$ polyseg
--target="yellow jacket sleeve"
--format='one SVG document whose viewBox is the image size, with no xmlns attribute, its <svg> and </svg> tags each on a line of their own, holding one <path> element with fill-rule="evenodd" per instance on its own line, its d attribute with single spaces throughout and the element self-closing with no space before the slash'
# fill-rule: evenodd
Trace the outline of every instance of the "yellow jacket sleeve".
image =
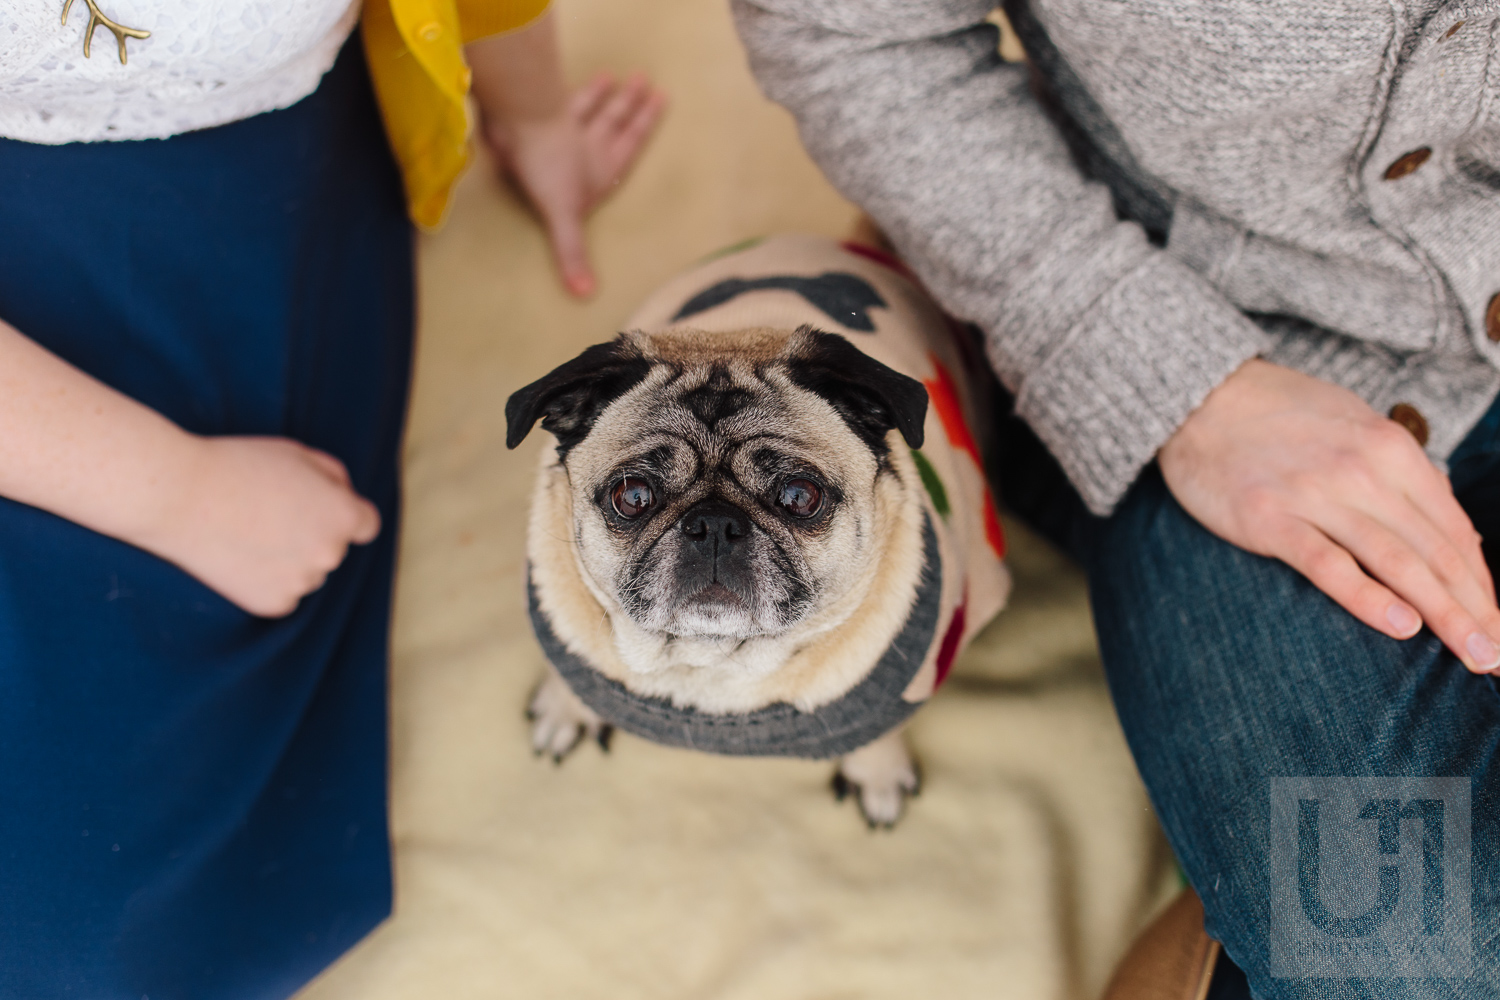
<svg viewBox="0 0 1500 1000">
<path fill-rule="evenodd" d="M 462 44 L 478 38 L 522 27 L 543 14 L 550 0 L 365 0 L 362 31 L 369 69 L 389 140 L 403 176 L 411 219 L 424 228 L 438 227 L 444 217 L 451 189 L 468 159 L 469 122 L 465 106 L 471 75 L 463 57 Z"/>
</svg>

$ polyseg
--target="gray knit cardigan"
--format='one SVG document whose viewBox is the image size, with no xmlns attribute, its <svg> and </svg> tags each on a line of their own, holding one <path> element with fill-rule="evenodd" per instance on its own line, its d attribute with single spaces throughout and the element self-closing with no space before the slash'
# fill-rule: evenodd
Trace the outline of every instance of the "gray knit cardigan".
<svg viewBox="0 0 1500 1000">
<path fill-rule="evenodd" d="M 1093 510 L 1106 513 L 1192 409 L 1242 362 L 1256 354 L 1347 387 L 1385 413 L 1396 407 L 1441 462 L 1483 413 L 1500 388 L 1500 63 L 1496 51 L 1500 1 L 1370 0 L 1012 0 L 1006 6 L 1040 81 L 1033 87 L 1026 67 L 999 61 L 988 0 L 733 0 L 735 17 L 761 86 L 796 115 L 804 143 L 835 185 L 872 215 L 948 310 L 983 327 L 997 373 Z"/>
</svg>

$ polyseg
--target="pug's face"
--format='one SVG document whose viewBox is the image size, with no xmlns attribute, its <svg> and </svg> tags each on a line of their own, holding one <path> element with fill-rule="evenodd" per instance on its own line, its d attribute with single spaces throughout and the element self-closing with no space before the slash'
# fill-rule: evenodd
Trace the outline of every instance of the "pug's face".
<svg viewBox="0 0 1500 1000">
<path fill-rule="evenodd" d="M 866 571 L 876 532 L 879 482 L 889 471 L 887 434 L 898 428 L 913 447 L 920 446 L 927 396 L 921 384 L 867 357 L 841 337 L 803 328 L 796 332 L 630 334 L 595 348 L 512 396 L 507 408 L 513 447 L 537 418 L 555 435 L 570 484 L 576 547 L 586 572 L 639 629 L 665 636 L 737 639 L 785 635 L 839 601 Z"/>
</svg>

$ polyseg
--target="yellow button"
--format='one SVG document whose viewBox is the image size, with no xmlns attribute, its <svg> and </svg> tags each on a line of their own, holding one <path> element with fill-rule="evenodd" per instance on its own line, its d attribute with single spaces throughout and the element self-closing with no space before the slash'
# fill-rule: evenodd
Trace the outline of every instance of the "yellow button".
<svg viewBox="0 0 1500 1000">
<path fill-rule="evenodd" d="M 418 30 L 419 37 L 425 41 L 430 42 L 435 42 L 441 37 L 443 30 L 441 25 L 437 21 L 432 21 L 421 26 Z"/>
<path fill-rule="evenodd" d="M 458 78 L 459 89 L 466 91 L 469 89 L 472 79 L 472 71 L 466 67 L 460 71 Z"/>
</svg>

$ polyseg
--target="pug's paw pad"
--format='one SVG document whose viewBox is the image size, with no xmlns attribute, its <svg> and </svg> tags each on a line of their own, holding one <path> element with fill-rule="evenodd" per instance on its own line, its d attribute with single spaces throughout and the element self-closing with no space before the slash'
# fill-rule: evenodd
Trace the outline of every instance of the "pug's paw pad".
<svg viewBox="0 0 1500 1000">
<path fill-rule="evenodd" d="M 535 755 L 549 754 L 557 764 L 586 738 L 594 740 L 604 750 L 608 751 L 613 729 L 575 695 L 559 675 L 551 671 L 532 696 L 526 715 L 531 721 L 531 744 Z"/>
<path fill-rule="evenodd" d="M 920 786 L 919 779 L 887 781 L 859 784 L 852 783 L 842 772 L 836 772 L 833 784 L 835 796 L 841 800 L 851 794 L 855 796 L 859 809 L 867 824 L 872 828 L 892 828 L 903 812 L 906 798 L 917 794 Z"/>
<path fill-rule="evenodd" d="M 832 786 L 836 797 L 841 800 L 852 793 L 866 821 L 871 828 L 891 828 L 902 814 L 906 798 L 919 793 L 921 782 L 919 769 L 909 753 L 899 733 L 891 733 L 841 759 Z"/>
</svg>

